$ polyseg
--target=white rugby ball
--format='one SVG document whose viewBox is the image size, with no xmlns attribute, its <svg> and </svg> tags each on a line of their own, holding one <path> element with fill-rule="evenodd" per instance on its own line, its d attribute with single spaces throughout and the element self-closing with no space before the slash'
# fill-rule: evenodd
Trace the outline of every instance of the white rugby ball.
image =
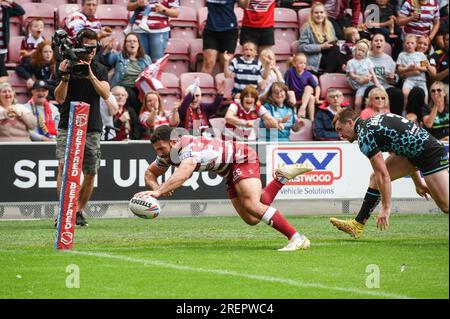
<svg viewBox="0 0 450 319">
<path fill-rule="evenodd" d="M 149 195 L 143 195 L 137 196 L 135 195 L 129 202 L 129 208 L 132 213 L 137 216 L 144 219 L 153 219 L 157 217 L 161 211 L 161 207 L 159 201 L 155 198 Z"/>
</svg>

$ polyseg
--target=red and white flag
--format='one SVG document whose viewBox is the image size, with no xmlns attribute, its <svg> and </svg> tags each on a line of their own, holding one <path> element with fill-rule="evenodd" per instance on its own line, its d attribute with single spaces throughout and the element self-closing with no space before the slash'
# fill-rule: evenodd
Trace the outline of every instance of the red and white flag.
<svg viewBox="0 0 450 319">
<path fill-rule="evenodd" d="M 139 98 L 142 100 L 146 92 L 153 90 L 157 91 L 158 90 L 164 88 L 164 86 L 161 81 L 161 77 L 164 69 L 168 61 L 169 54 L 166 54 L 161 58 L 144 69 L 144 70 L 138 77 L 135 82 L 136 87 L 139 91 Z"/>
</svg>

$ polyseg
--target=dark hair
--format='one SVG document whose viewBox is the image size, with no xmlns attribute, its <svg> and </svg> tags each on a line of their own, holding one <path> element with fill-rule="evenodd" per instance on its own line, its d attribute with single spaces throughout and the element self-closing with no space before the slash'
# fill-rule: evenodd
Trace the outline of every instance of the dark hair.
<svg viewBox="0 0 450 319">
<path fill-rule="evenodd" d="M 344 123 L 348 120 L 350 119 L 353 120 L 357 119 L 359 116 L 357 112 L 350 108 L 345 108 L 341 110 L 334 116 L 332 123 L 334 128 L 335 127 L 337 122 Z"/>
<path fill-rule="evenodd" d="M 140 37 L 136 33 L 132 32 L 128 33 L 124 39 L 122 54 L 124 58 L 129 58 L 129 55 L 127 51 L 125 46 L 126 44 L 126 42 L 129 36 L 133 35 L 137 38 L 138 42 L 138 49 L 136 57 L 139 59 L 144 58 L 145 56 L 145 52 L 141 43 Z"/>
<path fill-rule="evenodd" d="M 274 88 L 278 87 L 278 88 L 283 90 L 284 91 L 286 96 L 285 95 L 284 105 L 294 109 L 294 105 L 290 102 L 288 94 L 289 89 L 287 85 L 283 82 L 274 82 L 269 89 L 264 98 L 264 102 L 275 106 L 277 104 L 272 96 Z"/>
<path fill-rule="evenodd" d="M 85 39 L 94 40 L 98 40 L 98 36 L 96 32 L 94 30 L 87 28 L 82 28 L 78 33 L 76 37 L 79 44 L 81 44 L 82 40 Z"/>
<path fill-rule="evenodd" d="M 173 130 L 170 126 L 166 125 L 163 125 L 156 128 L 150 138 L 151 143 L 155 143 L 159 141 L 170 141 L 171 139 L 172 130 Z"/>
<path fill-rule="evenodd" d="M 85 5 L 83 4 L 87 3 L 85 2 L 89 0 L 81 0 L 81 5 Z M 98 3 L 98 1 L 96 0 L 97 5 Z"/>
</svg>

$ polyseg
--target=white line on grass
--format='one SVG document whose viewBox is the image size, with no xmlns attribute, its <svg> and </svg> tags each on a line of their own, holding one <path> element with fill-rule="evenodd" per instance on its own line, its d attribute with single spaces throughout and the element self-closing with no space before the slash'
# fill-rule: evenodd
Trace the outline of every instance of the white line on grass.
<svg viewBox="0 0 450 319">
<path fill-rule="evenodd" d="M 116 255 L 100 252 L 70 251 L 66 251 L 64 252 L 75 254 L 102 258 L 115 259 L 135 263 L 140 263 L 146 265 L 151 265 L 165 268 L 169 268 L 184 271 L 200 272 L 219 275 L 231 276 L 262 281 L 284 284 L 301 288 L 313 288 L 318 289 L 339 291 L 372 296 L 382 298 L 405 299 L 414 299 L 408 296 L 372 290 L 355 288 L 348 288 L 324 285 L 319 283 L 307 283 L 300 281 L 283 278 L 268 276 L 248 274 L 232 271 L 217 269 L 200 268 L 169 263 L 159 260 L 136 258 L 120 255 Z"/>
</svg>

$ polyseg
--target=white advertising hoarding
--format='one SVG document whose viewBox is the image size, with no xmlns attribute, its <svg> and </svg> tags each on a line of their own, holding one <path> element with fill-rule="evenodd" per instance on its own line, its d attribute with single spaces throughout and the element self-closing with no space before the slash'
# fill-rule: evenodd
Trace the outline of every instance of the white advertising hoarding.
<svg viewBox="0 0 450 319">
<path fill-rule="evenodd" d="M 278 194 L 277 199 L 359 199 L 364 198 L 369 182 L 370 175 L 372 171 L 369 159 L 360 152 L 357 143 L 339 142 L 304 142 L 302 143 L 277 144 L 267 145 L 266 159 L 267 167 L 267 184 L 273 180 L 274 172 L 280 165 L 308 162 L 316 167 L 315 171 L 299 176 L 285 185 Z M 392 198 L 421 198 L 415 191 L 414 183 L 409 176 L 393 182 L 392 193 Z"/>
</svg>

